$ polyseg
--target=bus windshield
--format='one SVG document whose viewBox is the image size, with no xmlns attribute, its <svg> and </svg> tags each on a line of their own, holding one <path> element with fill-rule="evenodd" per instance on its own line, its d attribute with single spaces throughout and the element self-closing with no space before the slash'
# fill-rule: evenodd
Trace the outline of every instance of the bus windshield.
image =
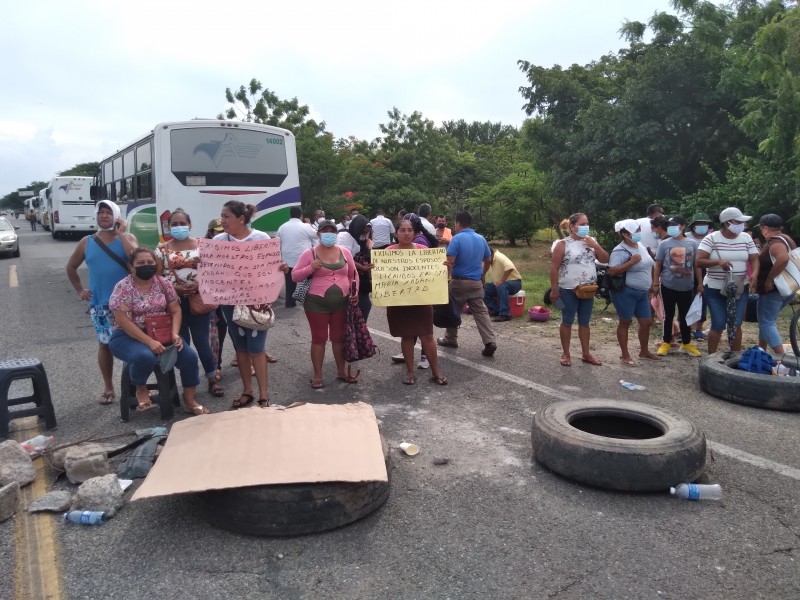
<svg viewBox="0 0 800 600">
<path fill-rule="evenodd" d="M 174 129 L 170 132 L 171 170 L 182 184 L 190 186 L 259 186 L 280 187 L 289 173 L 283 136 L 266 132 L 240 129 L 233 131 L 216 128 L 189 128 L 185 129 Z"/>
</svg>

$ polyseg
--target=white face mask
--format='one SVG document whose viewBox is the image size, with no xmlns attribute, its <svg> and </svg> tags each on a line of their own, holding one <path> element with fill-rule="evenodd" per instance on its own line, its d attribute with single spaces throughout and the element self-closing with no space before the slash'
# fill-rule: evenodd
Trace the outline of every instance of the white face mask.
<svg viewBox="0 0 800 600">
<path fill-rule="evenodd" d="M 745 223 L 729 223 L 728 228 L 730 232 L 737 235 L 743 233 L 745 229 Z"/>
</svg>

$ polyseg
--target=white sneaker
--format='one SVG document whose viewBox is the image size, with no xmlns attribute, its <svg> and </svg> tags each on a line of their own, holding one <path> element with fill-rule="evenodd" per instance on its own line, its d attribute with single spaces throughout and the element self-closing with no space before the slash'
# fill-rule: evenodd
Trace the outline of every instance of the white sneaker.
<svg viewBox="0 0 800 600">
<path fill-rule="evenodd" d="M 428 369 L 430 365 L 428 360 L 426 356 L 422 355 L 417 366 L 418 369 Z"/>
<path fill-rule="evenodd" d="M 396 364 L 404 363 L 405 359 L 402 353 L 401 353 L 391 357 L 391 361 Z"/>
</svg>

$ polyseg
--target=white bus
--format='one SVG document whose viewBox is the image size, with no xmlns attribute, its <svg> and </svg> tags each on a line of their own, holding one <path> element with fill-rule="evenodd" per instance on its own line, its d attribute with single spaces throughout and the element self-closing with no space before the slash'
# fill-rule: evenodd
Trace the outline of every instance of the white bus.
<svg viewBox="0 0 800 600">
<path fill-rule="evenodd" d="M 100 162 L 92 191 L 93 200 L 109 199 L 119 204 L 122 214 L 141 245 L 152 247 L 170 238 L 168 221 L 172 211 L 180 207 L 191 216 L 193 237 L 204 237 L 209 220 L 219 217 L 223 203 L 233 199 L 255 205 L 258 210 L 251 224 L 257 229 L 272 232 L 289 219 L 289 207 L 300 204 L 300 195 L 295 140 L 291 132 L 277 127 L 243 122 L 208 120 L 160 123 L 147 134 Z"/>
<path fill-rule="evenodd" d="M 46 191 L 44 188 L 38 192 L 38 195 L 33 198 L 33 206 L 35 213 L 37 222 L 46 228 L 47 221 L 46 216 L 47 212 L 46 203 Z"/>
<path fill-rule="evenodd" d="M 46 208 L 48 213 L 49 227 L 53 238 L 58 239 L 73 233 L 83 233 L 97 231 L 97 226 L 94 211 L 94 202 L 90 196 L 90 189 L 93 182 L 93 177 L 66 176 L 53 178 L 45 190 Z"/>
</svg>

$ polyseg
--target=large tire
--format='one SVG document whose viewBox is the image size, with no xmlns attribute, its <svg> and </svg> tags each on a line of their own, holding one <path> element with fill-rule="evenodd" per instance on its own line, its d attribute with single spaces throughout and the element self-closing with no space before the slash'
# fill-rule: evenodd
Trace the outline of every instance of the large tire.
<svg viewBox="0 0 800 600">
<path fill-rule="evenodd" d="M 389 482 L 332 482 L 257 486 L 209 491 L 197 494 L 207 519 L 214 527 L 248 535 L 279 536 L 300 535 L 324 531 L 348 524 L 364 517 L 376 510 L 387 500 L 390 491 L 391 471 L 389 448 L 385 439 L 381 437 Z"/>
<path fill-rule="evenodd" d="M 795 357 L 800 357 L 800 340 L 797 339 L 800 337 L 800 311 L 795 311 L 792 318 L 790 326 L 790 340 L 793 351 Z"/>
<path fill-rule="evenodd" d="M 674 413 L 637 402 L 608 400 L 574 400 L 555 403 L 536 413 L 532 428 L 532 439 L 535 458 L 551 470 L 570 479 L 596 487 L 624 491 L 662 491 L 681 482 L 693 482 L 703 473 L 706 457 L 706 443 L 704 434 L 693 423 Z"/>
<path fill-rule="evenodd" d="M 736 369 L 742 352 L 731 353 L 727 359 L 723 353 L 719 352 L 702 358 L 699 365 L 699 383 L 702 390 L 713 396 L 736 403 L 766 409 L 796 412 L 800 410 L 800 377 L 778 376 L 752 373 Z M 791 359 L 787 359 L 786 366 L 792 366 Z"/>
</svg>

